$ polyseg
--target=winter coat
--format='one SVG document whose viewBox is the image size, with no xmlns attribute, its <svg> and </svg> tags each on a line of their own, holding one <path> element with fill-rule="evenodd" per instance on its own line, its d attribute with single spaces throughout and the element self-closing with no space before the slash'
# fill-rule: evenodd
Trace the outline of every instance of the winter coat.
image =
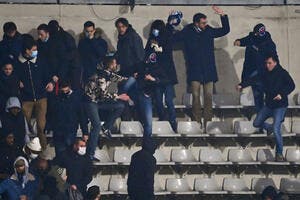
<svg viewBox="0 0 300 200">
<path fill-rule="evenodd" d="M 15 36 L 12 38 L 11 38 L 5 34 L 4 33 L 3 39 L 0 43 L 0 64 L 5 58 L 9 57 L 15 61 L 19 60 L 18 59 L 19 54 L 21 53 L 22 43 L 22 35 L 18 32 L 16 32 Z"/>
</svg>

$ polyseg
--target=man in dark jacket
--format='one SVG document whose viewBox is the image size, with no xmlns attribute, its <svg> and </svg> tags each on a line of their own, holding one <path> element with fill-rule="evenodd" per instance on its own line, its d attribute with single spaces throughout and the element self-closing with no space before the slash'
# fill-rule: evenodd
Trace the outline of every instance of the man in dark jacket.
<svg viewBox="0 0 300 200">
<path fill-rule="evenodd" d="M 0 43 L 0 64 L 6 57 L 10 57 L 15 63 L 18 59 L 18 57 L 21 51 L 22 43 L 22 38 L 21 34 L 17 31 L 17 27 L 15 23 L 13 22 L 6 22 L 3 26 L 3 33 L 4 31 L 3 39 Z"/>
<path fill-rule="evenodd" d="M 42 147 L 45 149 L 47 142 L 44 132 L 45 125 L 46 121 L 47 99 L 47 92 L 52 92 L 55 84 L 51 80 L 51 75 L 49 72 L 49 67 L 47 61 L 42 57 L 38 56 L 37 44 L 31 35 L 24 35 L 23 40 L 22 51 L 19 57 L 16 69 L 17 74 L 21 82 L 21 98 L 23 105 L 23 112 L 29 125 L 32 117 L 33 110 L 37 121 L 37 128 L 38 136 L 40 139 Z"/>
<path fill-rule="evenodd" d="M 267 70 L 262 77 L 264 82 L 265 106 L 261 109 L 253 123 L 253 127 L 262 128 L 266 130 L 268 134 L 274 133 L 276 142 L 276 161 L 285 161 L 282 154 L 283 148 L 283 142 L 281 132 L 281 125 L 284 120 L 286 111 L 288 106 L 288 95 L 295 89 L 295 85 L 293 80 L 287 71 L 280 66 L 279 61 L 277 55 L 271 55 L 266 57 L 266 68 Z M 269 117 L 273 117 L 273 125 L 265 122 Z"/>
<path fill-rule="evenodd" d="M 262 74 L 264 70 L 265 66 L 265 56 L 269 54 L 277 54 L 276 50 L 276 46 L 271 37 L 270 33 L 266 31 L 266 29 L 264 25 L 260 23 L 255 26 L 252 33 L 251 31 L 248 36 L 237 40 L 234 43 L 235 46 L 239 46 L 246 47 L 245 58 L 242 75 L 241 82 L 237 87 L 238 90 L 241 90 L 246 87 L 251 86 L 253 93 L 256 111 L 259 112 L 262 107 L 263 107 L 264 103 L 264 96 L 263 85 Z M 250 85 L 249 79 L 252 79 L 251 85 Z M 253 81 L 254 78 L 257 81 Z"/>
<path fill-rule="evenodd" d="M 174 41 L 182 41 L 184 45 L 184 49 L 185 57 L 187 65 L 187 80 L 191 87 L 193 99 L 192 111 L 194 120 L 195 120 L 201 123 L 201 115 L 200 92 L 201 87 L 203 87 L 204 95 L 204 128 L 207 121 L 211 121 L 212 117 L 212 103 L 213 83 L 217 82 L 218 78 L 216 68 L 214 50 L 214 38 L 222 37 L 227 34 L 230 30 L 228 18 L 220 8 L 213 6 L 215 12 L 220 15 L 222 24 L 222 28 L 213 28 L 207 24 L 207 19 L 206 15 L 199 13 L 195 14 L 193 18 L 193 23 L 188 25 L 181 31 L 175 33 L 174 37 Z M 169 28 L 172 28 L 172 24 L 173 22 L 172 18 L 169 18 Z"/>
<path fill-rule="evenodd" d="M 60 93 L 54 109 L 56 123 L 54 125 L 54 142 L 56 154 L 57 155 L 66 150 L 69 146 L 73 145 L 76 139 L 79 123 L 83 134 L 83 138 L 87 141 L 88 133 L 88 126 L 87 128 L 88 121 L 84 111 L 83 104 L 83 93 L 79 90 L 72 90 L 70 82 L 61 80 L 59 83 L 60 87 Z"/>
<path fill-rule="evenodd" d="M 81 139 L 77 139 L 72 147 L 56 157 L 55 159 L 55 163 L 64 168 L 66 168 L 67 179 L 66 182 L 71 186 L 69 187 L 73 190 L 78 190 L 83 195 L 87 194 L 86 193 L 88 182 L 89 184 L 92 179 L 92 162 L 86 153 L 86 142 Z"/>
<path fill-rule="evenodd" d="M 155 153 L 156 145 L 151 137 L 144 137 L 142 146 L 142 150 L 139 151 L 132 155 L 131 161 L 128 174 L 128 183 L 127 181 L 128 189 L 128 193 L 131 200 L 155 200 L 154 193 L 154 174 L 156 170 L 156 160 L 153 154 Z"/>
<path fill-rule="evenodd" d="M 98 66 L 100 65 L 104 58 L 107 52 L 107 45 L 106 40 L 102 39 L 100 30 L 95 28 L 95 24 L 90 21 L 88 21 L 84 23 L 84 33 L 80 35 L 80 39 L 79 41 L 78 48 L 83 68 L 83 79 L 84 83 L 87 83 L 89 77 L 90 77 L 96 73 L 97 67 Z"/>
</svg>

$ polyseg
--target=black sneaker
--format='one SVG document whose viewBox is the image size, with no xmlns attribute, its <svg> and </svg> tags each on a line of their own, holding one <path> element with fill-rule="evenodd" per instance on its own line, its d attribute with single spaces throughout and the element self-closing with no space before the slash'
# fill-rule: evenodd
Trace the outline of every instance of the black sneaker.
<svg viewBox="0 0 300 200">
<path fill-rule="evenodd" d="M 93 157 L 91 158 L 92 162 L 101 162 L 100 159 L 96 158 L 97 157 Z"/>
<path fill-rule="evenodd" d="M 267 136 L 271 136 L 273 132 L 273 128 L 271 128 L 267 130 Z"/>
<path fill-rule="evenodd" d="M 276 157 L 275 158 L 276 162 L 284 162 L 285 161 L 283 155 L 281 154 L 276 154 Z"/>
<path fill-rule="evenodd" d="M 177 122 L 175 121 L 176 122 L 172 122 L 170 123 L 173 131 L 176 133 L 178 133 L 177 126 Z"/>
<path fill-rule="evenodd" d="M 109 139 L 113 138 L 112 137 L 112 135 L 111 130 L 107 129 L 106 130 L 103 126 L 102 128 L 103 134 Z"/>
</svg>

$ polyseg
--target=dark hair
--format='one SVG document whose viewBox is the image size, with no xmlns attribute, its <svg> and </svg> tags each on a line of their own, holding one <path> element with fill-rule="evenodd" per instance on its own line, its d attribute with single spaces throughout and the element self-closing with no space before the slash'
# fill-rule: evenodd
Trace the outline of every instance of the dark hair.
<svg viewBox="0 0 300 200">
<path fill-rule="evenodd" d="M 208 17 L 202 13 L 196 13 L 193 17 L 193 23 L 199 22 L 201 18 L 202 19 L 206 19 Z"/>
<path fill-rule="evenodd" d="M 127 27 L 129 26 L 129 23 L 127 19 L 125 18 L 118 18 L 115 22 L 115 26 L 116 28 L 119 23 L 120 23 Z"/>
<path fill-rule="evenodd" d="M 156 29 L 160 31 L 160 33 L 164 33 L 166 29 L 166 25 L 165 25 L 164 21 L 160 20 L 155 20 L 151 25 L 150 31 L 150 35 L 152 33 L 153 29 Z"/>
<path fill-rule="evenodd" d="M 267 60 L 271 58 L 271 59 L 279 64 L 279 60 L 278 55 L 273 53 L 270 53 L 265 56 L 265 60 Z"/>
<path fill-rule="evenodd" d="M 103 63 L 103 68 L 106 69 L 110 66 L 115 59 L 115 57 L 113 56 L 106 56 L 103 60 L 102 65 Z"/>
<path fill-rule="evenodd" d="M 95 185 L 90 187 L 89 187 L 87 191 L 87 200 L 93 200 L 100 194 L 100 190 L 99 186 Z"/>
<path fill-rule="evenodd" d="M 70 87 L 71 85 L 71 81 L 69 80 L 63 80 L 63 79 L 59 81 L 59 88 L 61 88 Z"/>
<path fill-rule="evenodd" d="M 13 22 L 6 22 L 3 26 L 3 32 L 5 33 L 9 33 L 13 31 L 16 31 L 17 29 L 17 27 L 15 23 Z"/>
<path fill-rule="evenodd" d="M 74 143 L 76 145 L 80 143 L 78 142 L 83 142 L 87 143 L 81 138 L 77 138 Z"/>
<path fill-rule="evenodd" d="M 37 28 L 37 30 L 42 30 L 46 32 L 49 32 L 49 28 L 47 24 L 40 24 Z"/>
<path fill-rule="evenodd" d="M 50 33 L 54 34 L 58 32 L 60 28 L 59 24 L 57 20 L 53 20 L 49 21 L 48 25 L 48 29 Z"/>
<path fill-rule="evenodd" d="M 95 28 L 95 24 L 91 21 L 86 21 L 84 24 L 84 28 L 91 27 Z"/>
<path fill-rule="evenodd" d="M 32 48 L 33 46 L 37 46 L 37 42 L 34 39 L 30 34 L 23 34 L 22 37 L 22 53 L 23 53 L 27 50 L 33 49 Z"/>
</svg>

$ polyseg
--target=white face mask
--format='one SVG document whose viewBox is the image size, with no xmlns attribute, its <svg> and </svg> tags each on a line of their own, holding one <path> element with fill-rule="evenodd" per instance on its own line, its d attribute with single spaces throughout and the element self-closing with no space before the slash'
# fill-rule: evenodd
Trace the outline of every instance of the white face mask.
<svg viewBox="0 0 300 200">
<path fill-rule="evenodd" d="M 35 154 L 31 153 L 30 156 L 31 159 L 36 159 L 38 156 L 38 154 Z"/>
<path fill-rule="evenodd" d="M 86 147 L 79 147 L 78 154 L 81 155 L 85 155 L 86 153 Z"/>
</svg>

